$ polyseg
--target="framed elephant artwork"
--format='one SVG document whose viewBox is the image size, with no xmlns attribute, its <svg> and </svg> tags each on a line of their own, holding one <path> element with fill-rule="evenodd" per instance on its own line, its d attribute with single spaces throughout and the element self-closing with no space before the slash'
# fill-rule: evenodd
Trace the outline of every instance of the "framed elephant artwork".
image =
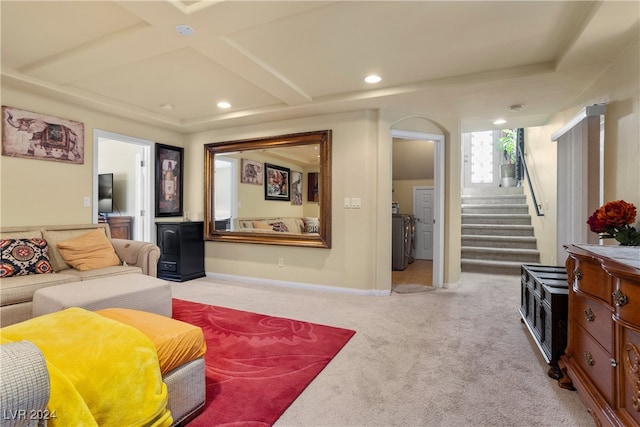
<svg viewBox="0 0 640 427">
<path fill-rule="evenodd" d="M 79 122 L 22 110 L 2 105 L 2 156 L 18 157 L 78 164 L 84 164 L 84 124 Z"/>
</svg>

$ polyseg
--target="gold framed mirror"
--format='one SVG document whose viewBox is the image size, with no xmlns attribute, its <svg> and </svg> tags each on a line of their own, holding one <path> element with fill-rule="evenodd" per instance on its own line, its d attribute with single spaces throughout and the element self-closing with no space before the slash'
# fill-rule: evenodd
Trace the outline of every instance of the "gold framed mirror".
<svg viewBox="0 0 640 427">
<path fill-rule="evenodd" d="M 331 248 L 331 130 L 310 132 L 205 144 L 205 186 L 204 239 L 210 241 L 233 242 L 327 248 Z"/>
</svg>

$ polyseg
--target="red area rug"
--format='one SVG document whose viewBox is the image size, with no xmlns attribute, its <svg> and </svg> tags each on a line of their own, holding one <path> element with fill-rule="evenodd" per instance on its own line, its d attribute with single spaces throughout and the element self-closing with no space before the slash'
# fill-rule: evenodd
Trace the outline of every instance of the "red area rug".
<svg viewBox="0 0 640 427">
<path fill-rule="evenodd" d="M 207 344 L 205 359 L 206 371 L 206 400 L 204 412 L 189 423 L 189 427 L 231 425 L 238 426 L 257 426 L 272 425 L 351 338 L 355 331 L 220 307 L 173 299 L 173 318 L 201 327 Z"/>
</svg>

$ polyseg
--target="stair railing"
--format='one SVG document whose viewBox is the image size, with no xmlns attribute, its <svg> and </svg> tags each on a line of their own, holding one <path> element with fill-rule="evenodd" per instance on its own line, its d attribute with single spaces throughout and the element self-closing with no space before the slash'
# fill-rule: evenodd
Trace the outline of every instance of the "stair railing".
<svg viewBox="0 0 640 427">
<path fill-rule="evenodd" d="M 537 217 L 538 216 L 544 216 L 540 209 L 541 207 L 537 202 L 536 196 L 533 187 L 530 177 L 527 165 L 522 150 L 516 150 L 520 161 L 523 167 L 524 173 L 525 171 L 526 180 L 528 183 L 529 189 L 532 196 L 533 203 L 535 207 Z"/>
</svg>

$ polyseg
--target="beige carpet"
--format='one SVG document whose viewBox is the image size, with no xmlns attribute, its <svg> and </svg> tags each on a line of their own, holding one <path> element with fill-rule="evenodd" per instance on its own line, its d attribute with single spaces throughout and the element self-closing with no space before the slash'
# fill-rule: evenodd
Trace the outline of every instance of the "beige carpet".
<svg viewBox="0 0 640 427">
<path fill-rule="evenodd" d="M 594 425 L 576 393 L 558 388 L 557 383 L 546 375 L 547 366 L 519 317 L 519 276 L 495 276 L 463 273 L 460 287 L 402 295 L 393 293 L 389 296 L 359 296 L 328 292 L 215 282 L 209 278 L 173 284 L 174 297 L 353 329 L 358 332 L 352 339 L 279 419 L 275 426 L 586 426 Z"/>
</svg>

